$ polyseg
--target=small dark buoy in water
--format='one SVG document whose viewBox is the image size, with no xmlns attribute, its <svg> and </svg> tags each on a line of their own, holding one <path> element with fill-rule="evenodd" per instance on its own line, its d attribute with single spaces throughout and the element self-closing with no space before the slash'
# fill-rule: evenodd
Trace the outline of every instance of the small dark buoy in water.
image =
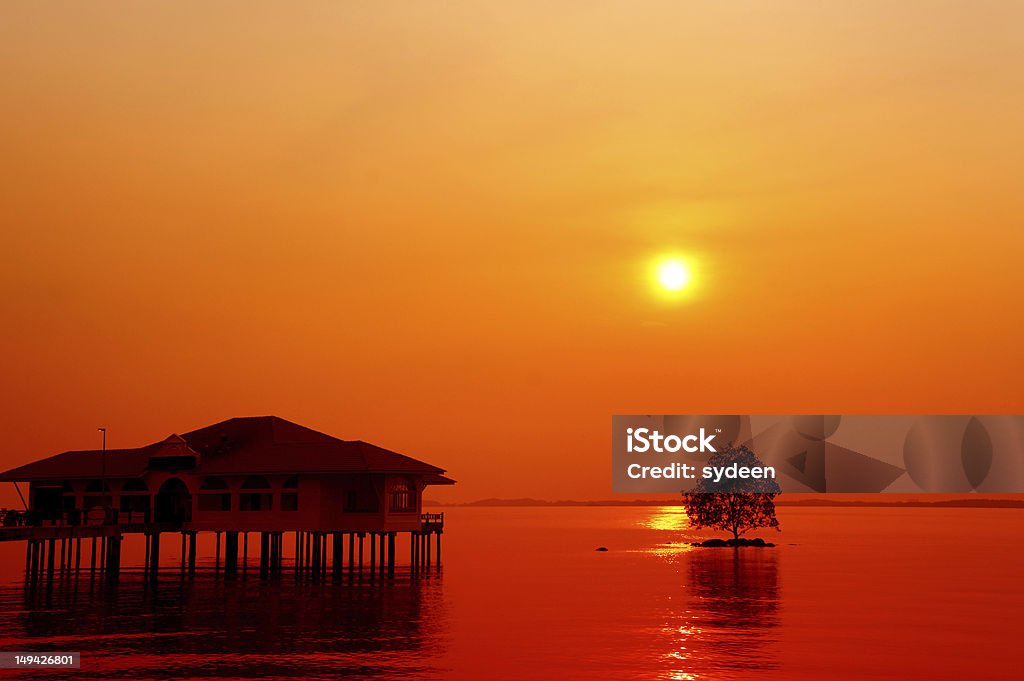
<svg viewBox="0 0 1024 681">
<path fill-rule="evenodd" d="M 603 552 L 607 552 L 609 550 L 607 547 L 603 547 L 603 546 L 595 549 L 595 551 Z"/>
</svg>

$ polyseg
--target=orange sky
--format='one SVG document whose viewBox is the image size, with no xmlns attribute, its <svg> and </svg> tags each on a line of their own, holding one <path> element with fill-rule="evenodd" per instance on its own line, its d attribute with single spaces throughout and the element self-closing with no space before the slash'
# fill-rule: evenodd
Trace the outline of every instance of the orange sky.
<svg viewBox="0 0 1024 681">
<path fill-rule="evenodd" d="M 1024 9 L 1005 3 L 679 3 L 267 3 L 241 2 L 59 3 L 5 2 L 0 10 L 0 248 L 3 468 L 62 450 L 97 446 L 99 424 L 110 428 L 110 446 L 135 446 L 236 415 L 276 414 L 345 438 L 361 438 L 443 465 L 461 484 L 432 494 L 447 501 L 496 496 L 610 497 L 610 416 L 615 413 L 1024 412 L 1021 303 L 1024 47 L 1019 35 Z M 695 266 L 695 286 L 684 301 L 668 302 L 652 294 L 647 264 L 667 251 L 685 254 Z"/>
</svg>

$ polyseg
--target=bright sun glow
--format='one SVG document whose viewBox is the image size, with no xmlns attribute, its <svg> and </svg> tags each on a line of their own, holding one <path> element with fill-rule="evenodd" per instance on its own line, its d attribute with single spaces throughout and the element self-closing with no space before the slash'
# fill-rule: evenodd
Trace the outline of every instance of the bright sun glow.
<svg viewBox="0 0 1024 681">
<path fill-rule="evenodd" d="M 657 269 L 657 278 L 658 282 L 663 289 L 673 292 L 682 290 L 689 284 L 691 276 L 690 271 L 686 264 L 680 260 L 676 259 L 671 259 L 661 262 Z"/>
</svg>

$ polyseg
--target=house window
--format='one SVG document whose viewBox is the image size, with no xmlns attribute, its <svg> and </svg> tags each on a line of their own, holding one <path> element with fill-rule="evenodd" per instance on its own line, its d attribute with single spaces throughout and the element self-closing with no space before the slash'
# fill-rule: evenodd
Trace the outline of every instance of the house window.
<svg viewBox="0 0 1024 681">
<path fill-rule="evenodd" d="M 204 479 L 200 487 L 200 491 L 209 491 L 228 490 L 227 482 L 223 478 L 217 477 L 210 477 Z"/>
<path fill-rule="evenodd" d="M 416 490 L 406 481 L 396 481 L 391 483 L 389 491 L 389 510 L 393 512 L 415 512 L 417 504 L 416 501 Z"/>
<path fill-rule="evenodd" d="M 71 484 L 65 481 L 63 484 L 63 509 L 65 513 L 74 512 L 76 508 L 76 499 L 74 490 Z"/>
<path fill-rule="evenodd" d="M 372 482 L 364 479 L 356 481 L 350 489 L 346 490 L 343 499 L 343 512 L 360 513 L 371 513 L 379 511 L 379 501 L 376 491 L 373 487 Z"/>
<path fill-rule="evenodd" d="M 206 493 L 199 495 L 198 502 L 198 510 L 206 512 L 226 512 L 231 510 L 231 494 L 214 494 Z"/>
<path fill-rule="evenodd" d="M 239 509 L 242 511 L 267 511 L 272 510 L 272 505 L 273 495 L 270 490 L 270 485 L 266 478 L 262 476 L 250 476 L 242 483 L 242 491 L 239 496 Z"/>
<path fill-rule="evenodd" d="M 99 480 L 93 480 L 87 484 L 83 501 L 83 508 L 87 510 L 94 507 L 110 507 L 112 502 L 111 490 L 108 484 Z"/>
<path fill-rule="evenodd" d="M 208 512 L 227 512 L 231 510 L 231 497 L 226 481 L 222 478 L 214 477 L 204 479 L 200 487 L 197 505 L 199 511 Z"/>
<path fill-rule="evenodd" d="M 239 507 L 241 511 L 267 511 L 272 510 L 272 503 L 273 495 L 270 493 L 260 493 L 242 492 L 239 497 Z"/>
<path fill-rule="evenodd" d="M 146 483 L 140 479 L 133 479 L 126 482 L 122 487 L 119 506 L 120 514 L 119 518 L 121 522 L 132 523 L 148 522 L 150 518 L 151 500 Z"/>
<path fill-rule="evenodd" d="M 298 480 L 297 476 L 291 476 L 283 482 L 280 503 L 280 511 L 298 511 Z"/>
</svg>

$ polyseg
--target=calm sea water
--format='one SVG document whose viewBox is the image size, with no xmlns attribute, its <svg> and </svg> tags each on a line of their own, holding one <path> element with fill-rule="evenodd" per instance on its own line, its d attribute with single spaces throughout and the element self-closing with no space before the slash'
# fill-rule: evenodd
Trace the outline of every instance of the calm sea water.
<svg viewBox="0 0 1024 681">
<path fill-rule="evenodd" d="M 155 587 L 129 572 L 116 590 L 89 589 L 87 575 L 78 584 L 30 593 L 22 585 L 23 547 L 0 544 L 0 649 L 82 651 L 82 672 L 21 672 L 20 678 L 160 679 L 229 678 L 587 679 L 1019 679 L 1024 668 L 1019 653 L 1024 612 L 1024 554 L 1020 540 L 1024 511 L 988 509 L 843 509 L 779 508 L 783 532 L 761 533 L 780 544 L 776 549 L 691 549 L 687 543 L 695 538 L 679 508 L 659 508 L 587 508 L 447 509 L 443 572 L 412 581 L 406 573 L 384 586 L 319 586 L 297 583 L 286 574 L 279 583 L 261 583 L 255 575 L 232 581 L 201 574 L 192 584 L 167 574 Z M 167 564 L 177 561 L 177 545 L 169 540 L 164 547 Z"/>
</svg>

